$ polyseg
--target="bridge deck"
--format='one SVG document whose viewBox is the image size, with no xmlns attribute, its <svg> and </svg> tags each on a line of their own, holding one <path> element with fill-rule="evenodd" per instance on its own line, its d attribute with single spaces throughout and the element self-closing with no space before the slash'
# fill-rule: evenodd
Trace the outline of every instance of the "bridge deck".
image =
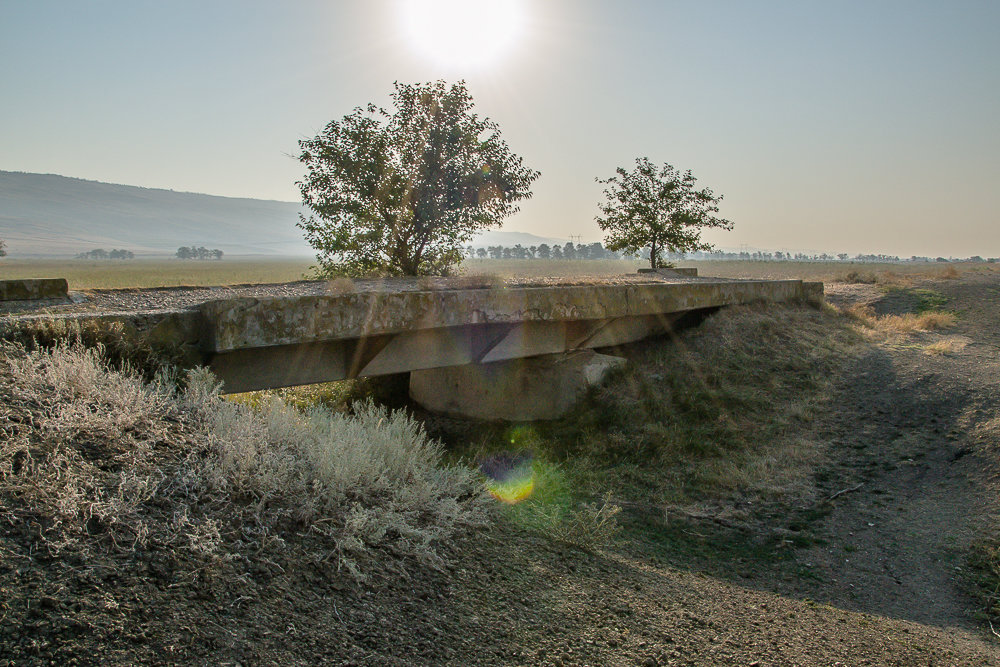
<svg viewBox="0 0 1000 667">
<path fill-rule="evenodd" d="M 120 323 L 127 334 L 156 346 L 185 348 L 215 371 L 229 392 L 234 392 L 475 363 L 485 363 L 627 343 L 666 331 L 675 319 L 687 312 L 758 301 L 783 301 L 822 298 L 822 284 L 791 280 L 774 281 L 668 277 L 646 274 L 560 284 L 554 281 L 508 282 L 468 279 L 420 279 L 385 281 L 300 282 L 286 285 L 91 291 L 76 303 L 48 304 L 43 314 L 12 303 L 0 321 L 0 329 L 28 323 L 40 317 Z"/>
</svg>

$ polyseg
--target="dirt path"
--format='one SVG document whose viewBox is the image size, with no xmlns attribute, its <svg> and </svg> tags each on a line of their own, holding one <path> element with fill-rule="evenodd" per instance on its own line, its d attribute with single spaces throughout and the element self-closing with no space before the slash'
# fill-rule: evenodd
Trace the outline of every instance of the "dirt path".
<svg viewBox="0 0 1000 667">
<path fill-rule="evenodd" d="M 970 341 L 960 352 L 944 356 L 927 354 L 920 346 L 941 335 L 921 334 L 875 347 L 849 369 L 840 380 L 828 417 L 818 426 L 818 436 L 830 445 L 831 470 L 825 491 L 832 507 L 820 530 L 827 544 L 797 553 L 798 564 L 814 576 L 798 583 L 798 590 L 835 606 L 954 630 L 978 642 L 983 626 L 972 617 L 971 600 L 960 590 L 966 554 L 978 526 L 990 510 L 987 472 L 996 468 L 1000 386 L 1000 291 L 995 277 L 969 277 L 961 281 L 940 281 L 919 286 L 946 295 L 946 308 L 959 312 L 959 324 L 946 336 Z"/>
</svg>

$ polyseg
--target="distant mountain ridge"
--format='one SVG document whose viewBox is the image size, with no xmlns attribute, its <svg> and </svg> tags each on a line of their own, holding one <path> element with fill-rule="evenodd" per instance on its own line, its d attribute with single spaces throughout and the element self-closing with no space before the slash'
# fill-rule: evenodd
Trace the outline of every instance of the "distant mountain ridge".
<svg viewBox="0 0 1000 667">
<path fill-rule="evenodd" d="M 310 256 L 314 254 L 296 225 L 303 208 L 299 203 L 229 197 L 108 183 L 56 175 L 5 171 L 0 170 L 0 239 L 5 240 L 11 256 L 71 256 L 98 248 L 130 250 L 138 256 L 173 254 L 179 247 L 193 245 L 222 249 L 226 255 L 265 255 Z M 521 232 L 492 231 L 478 235 L 470 246 L 562 244 L 566 241 Z"/>
<path fill-rule="evenodd" d="M 192 244 L 220 249 L 229 254 L 310 255 L 311 250 L 296 227 L 301 206 L 295 203 L 227 197 L 106 183 L 56 175 L 0 171 L 0 238 L 6 240 L 11 255 L 71 255 L 100 247 L 128 249 L 138 254 L 172 254 L 179 246 Z"/>
</svg>

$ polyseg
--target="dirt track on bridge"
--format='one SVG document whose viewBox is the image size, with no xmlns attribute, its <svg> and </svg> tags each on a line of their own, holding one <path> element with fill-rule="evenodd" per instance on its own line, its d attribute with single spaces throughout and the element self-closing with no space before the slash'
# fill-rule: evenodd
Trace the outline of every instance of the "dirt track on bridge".
<svg viewBox="0 0 1000 667">
<path fill-rule="evenodd" d="M 919 285 L 944 294 L 961 319 L 945 336 L 961 341 L 950 354 L 930 355 L 926 346 L 944 335 L 919 332 L 872 342 L 864 354 L 841 372 L 826 411 L 807 428 L 828 446 L 827 463 L 817 474 L 824 506 L 807 529 L 814 537 L 780 562 L 734 560 L 729 566 L 707 570 L 691 559 L 655 559 L 636 545 L 590 553 L 505 526 L 473 531 L 447 547 L 450 563 L 442 572 L 413 566 L 367 585 L 349 585 L 308 565 L 283 570 L 262 566 L 246 581 L 227 582 L 198 577 L 182 585 L 137 560 L 114 569 L 82 565 L 51 578 L 58 564 L 28 569 L 9 559 L 0 568 L 1 615 L 18 623 L 0 622 L 0 664 L 49 663 L 269 664 L 434 665 L 980 665 L 1000 663 L 1000 642 L 972 613 L 976 603 L 961 591 L 966 549 L 990 511 L 1000 451 L 1000 276 L 991 273 Z M 834 298 L 871 300 L 877 310 L 906 308 L 870 289 L 845 288 Z M 692 521 L 687 530 L 708 539 L 732 529 L 709 519 Z M 627 519 L 655 523 L 656 517 L 635 515 Z"/>
</svg>

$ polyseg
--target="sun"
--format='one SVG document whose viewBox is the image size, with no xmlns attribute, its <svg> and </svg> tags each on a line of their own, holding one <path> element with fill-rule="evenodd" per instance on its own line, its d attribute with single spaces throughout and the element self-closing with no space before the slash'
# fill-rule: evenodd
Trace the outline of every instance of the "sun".
<svg viewBox="0 0 1000 667">
<path fill-rule="evenodd" d="M 436 65 L 451 69 L 484 67 L 495 63 L 515 46 L 524 29 L 524 14 L 521 0 L 400 0 L 400 18 L 405 36 L 414 49 Z"/>
</svg>

